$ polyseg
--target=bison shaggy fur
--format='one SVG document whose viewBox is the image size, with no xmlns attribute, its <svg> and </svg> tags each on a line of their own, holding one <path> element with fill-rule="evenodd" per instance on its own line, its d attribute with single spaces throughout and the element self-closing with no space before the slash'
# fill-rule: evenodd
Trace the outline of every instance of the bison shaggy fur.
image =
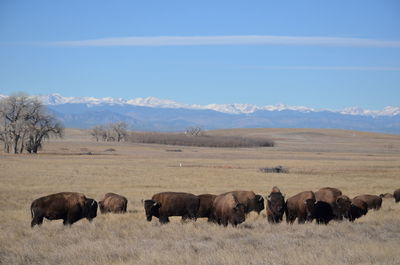
<svg viewBox="0 0 400 265">
<path fill-rule="evenodd" d="M 287 199 L 285 208 L 286 218 L 287 223 L 293 223 L 297 217 L 299 224 L 308 221 L 312 221 L 313 219 L 314 205 L 316 201 L 314 193 L 311 191 L 304 191 L 293 196 Z"/>
<path fill-rule="evenodd" d="M 218 195 L 208 194 L 200 194 L 202 195 L 198 195 L 199 201 L 199 208 L 197 212 L 197 218 L 208 218 L 208 221 L 212 221 L 213 219 L 213 214 L 212 216 L 213 210 L 213 204 L 214 200 L 217 196 Z"/>
<path fill-rule="evenodd" d="M 368 209 L 380 210 L 382 203 L 382 198 L 376 195 L 373 195 L 365 194 L 363 195 L 359 195 L 355 197 L 354 198 L 354 199 L 358 199 L 363 201 L 368 205 Z"/>
<path fill-rule="evenodd" d="M 368 207 L 367 203 L 362 200 L 355 198 L 352 199 L 352 201 L 349 215 L 349 219 L 352 223 L 355 219 L 357 219 L 367 214 L 368 212 Z"/>
<path fill-rule="evenodd" d="M 144 201 L 144 205 L 146 216 L 148 221 L 152 221 L 152 215 L 158 218 L 160 223 L 169 223 L 169 216 L 182 216 L 182 220 L 189 219 L 196 219 L 197 213 L 199 206 L 200 202 L 199 197 L 195 195 L 190 193 L 176 192 L 161 192 L 153 195 L 151 200 Z"/>
<path fill-rule="evenodd" d="M 394 195 L 395 200 L 396 204 L 398 202 L 400 202 L 400 189 L 396 189 L 398 190 L 395 190 L 393 195 Z"/>
<path fill-rule="evenodd" d="M 218 196 L 214 199 L 213 206 L 213 215 L 217 223 L 227 226 L 229 222 L 230 225 L 235 226 L 245 221 L 245 205 L 241 204 L 238 199 L 234 193 L 226 193 Z"/>
<path fill-rule="evenodd" d="M 126 197 L 113 193 L 107 193 L 101 201 L 99 201 L 99 205 L 100 211 L 102 214 L 109 213 L 125 213 L 127 210 L 127 205 L 128 201 Z"/>
<path fill-rule="evenodd" d="M 342 220 L 344 218 L 342 217 L 348 218 L 349 213 L 351 205 L 351 201 L 350 198 L 345 195 L 343 195 L 341 191 L 337 188 L 325 187 L 326 188 L 322 188 L 316 192 L 315 191 L 315 196 L 317 201 L 322 201 L 327 203 L 331 206 L 334 216 L 334 218 L 338 220 Z"/>
<path fill-rule="evenodd" d="M 31 214 L 32 216 L 31 227 L 42 224 L 44 219 L 53 220 L 62 219 L 64 225 L 71 225 L 82 218 L 86 218 L 90 221 L 97 216 L 97 203 L 95 200 L 88 198 L 82 193 L 70 192 L 63 192 L 49 195 L 34 200 L 31 204 Z"/>
</svg>

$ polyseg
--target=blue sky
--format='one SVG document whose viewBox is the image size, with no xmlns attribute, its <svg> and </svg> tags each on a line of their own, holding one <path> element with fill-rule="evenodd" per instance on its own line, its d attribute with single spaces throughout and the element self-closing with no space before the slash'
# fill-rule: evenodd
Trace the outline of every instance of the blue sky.
<svg viewBox="0 0 400 265">
<path fill-rule="evenodd" d="M 387 105 L 400 106 L 400 1 L 370 1 L 366 0 L 328 1 L 200 1 L 101 1 L 33 1 L 1 0 L 0 5 L 0 94 L 7 94 L 22 91 L 32 94 L 60 93 L 65 96 L 82 96 L 131 98 L 153 96 L 190 104 L 233 103 L 247 103 L 259 105 L 282 104 L 334 109 L 355 106 L 371 109 L 380 109 Z"/>
</svg>

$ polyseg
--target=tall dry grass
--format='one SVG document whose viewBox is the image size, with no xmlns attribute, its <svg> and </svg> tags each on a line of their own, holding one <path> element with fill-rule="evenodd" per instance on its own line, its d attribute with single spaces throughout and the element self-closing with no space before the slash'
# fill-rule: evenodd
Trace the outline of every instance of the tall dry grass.
<svg viewBox="0 0 400 265">
<path fill-rule="evenodd" d="M 274 139 L 277 145 L 271 148 L 214 148 L 180 147 L 183 152 L 167 152 L 169 146 L 139 144 L 95 143 L 81 139 L 78 131 L 72 131 L 73 137 L 65 139 L 47 144 L 42 155 L 10 155 L 0 154 L 0 264 L 346 264 L 399 264 L 400 230 L 399 218 L 400 206 L 390 199 L 385 199 L 381 211 L 372 211 L 354 223 L 344 222 L 333 222 L 326 226 L 319 226 L 313 223 L 304 225 L 268 224 L 264 213 L 260 215 L 251 214 L 244 223 L 235 228 L 229 227 L 225 228 L 202 221 L 182 223 L 179 218 L 173 218 L 169 225 L 160 225 L 155 219 L 150 223 L 146 222 L 141 201 L 160 191 L 184 191 L 198 194 L 207 192 L 216 194 L 235 189 L 244 189 L 267 195 L 273 186 L 278 185 L 287 197 L 305 190 L 316 190 L 324 185 L 337 187 L 350 197 L 365 193 L 378 194 L 392 191 L 400 186 L 400 137 L 380 134 L 364 134 L 356 139 L 348 132 L 332 131 L 278 130 L 267 130 L 216 132 L 214 133 L 232 133 L 240 136 L 249 134 L 266 136 Z M 30 203 L 35 198 L 60 191 L 78 191 L 98 200 L 107 192 L 120 193 L 128 198 L 128 213 L 123 215 L 99 215 L 92 223 L 82 220 L 69 227 L 64 227 L 61 221 L 45 221 L 42 227 L 30 228 Z M 289 168 L 289 174 L 261 173 L 258 168 L 282 165 Z M 109 152 L 110 147 L 116 151 Z"/>
</svg>

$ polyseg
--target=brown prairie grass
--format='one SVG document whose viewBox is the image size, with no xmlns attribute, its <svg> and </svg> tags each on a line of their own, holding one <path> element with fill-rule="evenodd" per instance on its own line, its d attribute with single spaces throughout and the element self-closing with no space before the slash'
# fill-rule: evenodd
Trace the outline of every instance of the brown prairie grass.
<svg viewBox="0 0 400 265">
<path fill-rule="evenodd" d="M 196 194 L 207 193 L 216 194 L 235 189 L 253 190 L 266 196 L 272 187 L 278 185 L 287 198 L 303 190 L 316 190 L 325 186 L 335 186 L 351 197 L 362 193 L 378 194 L 388 192 L 400 187 L 400 136 L 331 130 L 272 129 L 240 130 L 210 132 L 217 135 L 234 135 L 248 137 L 268 137 L 276 143 L 276 147 L 235 149 L 226 148 L 178 147 L 182 152 L 168 152 L 171 146 L 121 143 L 97 143 L 88 140 L 86 133 L 78 130 L 67 130 L 66 138 L 46 144 L 42 153 L 35 155 L 16 155 L 0 154 L 0 264 L 233 264 L 399 264 L 400 230 L 400 204 L 394 203 L 393 199 L 384 199 L 381 211 L 372 211 L 354 223 L 344 222 L 333 222 L 326 226 L 312 223 L 303 225 L 282 223 L 277 225 L 267 224 L 265 212 L 260 215 L 252 214 L 239 227 L 222 227 L 202 221 L 182 223 L 179 218 L 171 218 L 171 224 L 161 225 L 155 220 L 150 223 L 146 221 L 141 201 L 160 191 L 184 191 Z M 30 203 L 34 198 L 61 191 L 79 191 L 99 201 L 106 192 L 120 193 L 128 198 L 128 213 L 121 215 L 100 215 L 91 223 L 83 219 L 70 227 L 64 227 L 61 221 L 45 221 L 42 227 L 30 228 Z M 278 166 L 289 167 L 289 174 L 262 173 L 258 168 Z"/>
</svg>

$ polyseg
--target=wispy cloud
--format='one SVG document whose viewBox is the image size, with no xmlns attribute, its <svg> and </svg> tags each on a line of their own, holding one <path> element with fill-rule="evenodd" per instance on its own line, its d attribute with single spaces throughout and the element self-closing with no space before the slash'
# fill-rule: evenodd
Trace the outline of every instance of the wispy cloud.
<svg viewBox="0 0 400 265">
<path fill-rule="evenodd" d="M 108 38 L 85 40 L 51 42 L 45 43 L 46 45 L 57 46 L 195 46 L 218 45 L 282 45 L 305 46 L 322 46 L 357 47 L 393 48 L 400 48 L 400 41 L 357 38 L 341 37 L 320 37 L 298 36 L 281 36 L 259 35 L 242 35 L 240 36 L 165 36 L 143 37 L 130 37 Z"/>
<path fill-rule="evenodd" d="M 244 68 L 250 69 L 271 70 L 322 70 L 327 70 L 348 71 L 400 71 L 400 67 L 387 67 L 375 66 L 371 67 L 357 66 L 245 66 Z"/>
</svg>

